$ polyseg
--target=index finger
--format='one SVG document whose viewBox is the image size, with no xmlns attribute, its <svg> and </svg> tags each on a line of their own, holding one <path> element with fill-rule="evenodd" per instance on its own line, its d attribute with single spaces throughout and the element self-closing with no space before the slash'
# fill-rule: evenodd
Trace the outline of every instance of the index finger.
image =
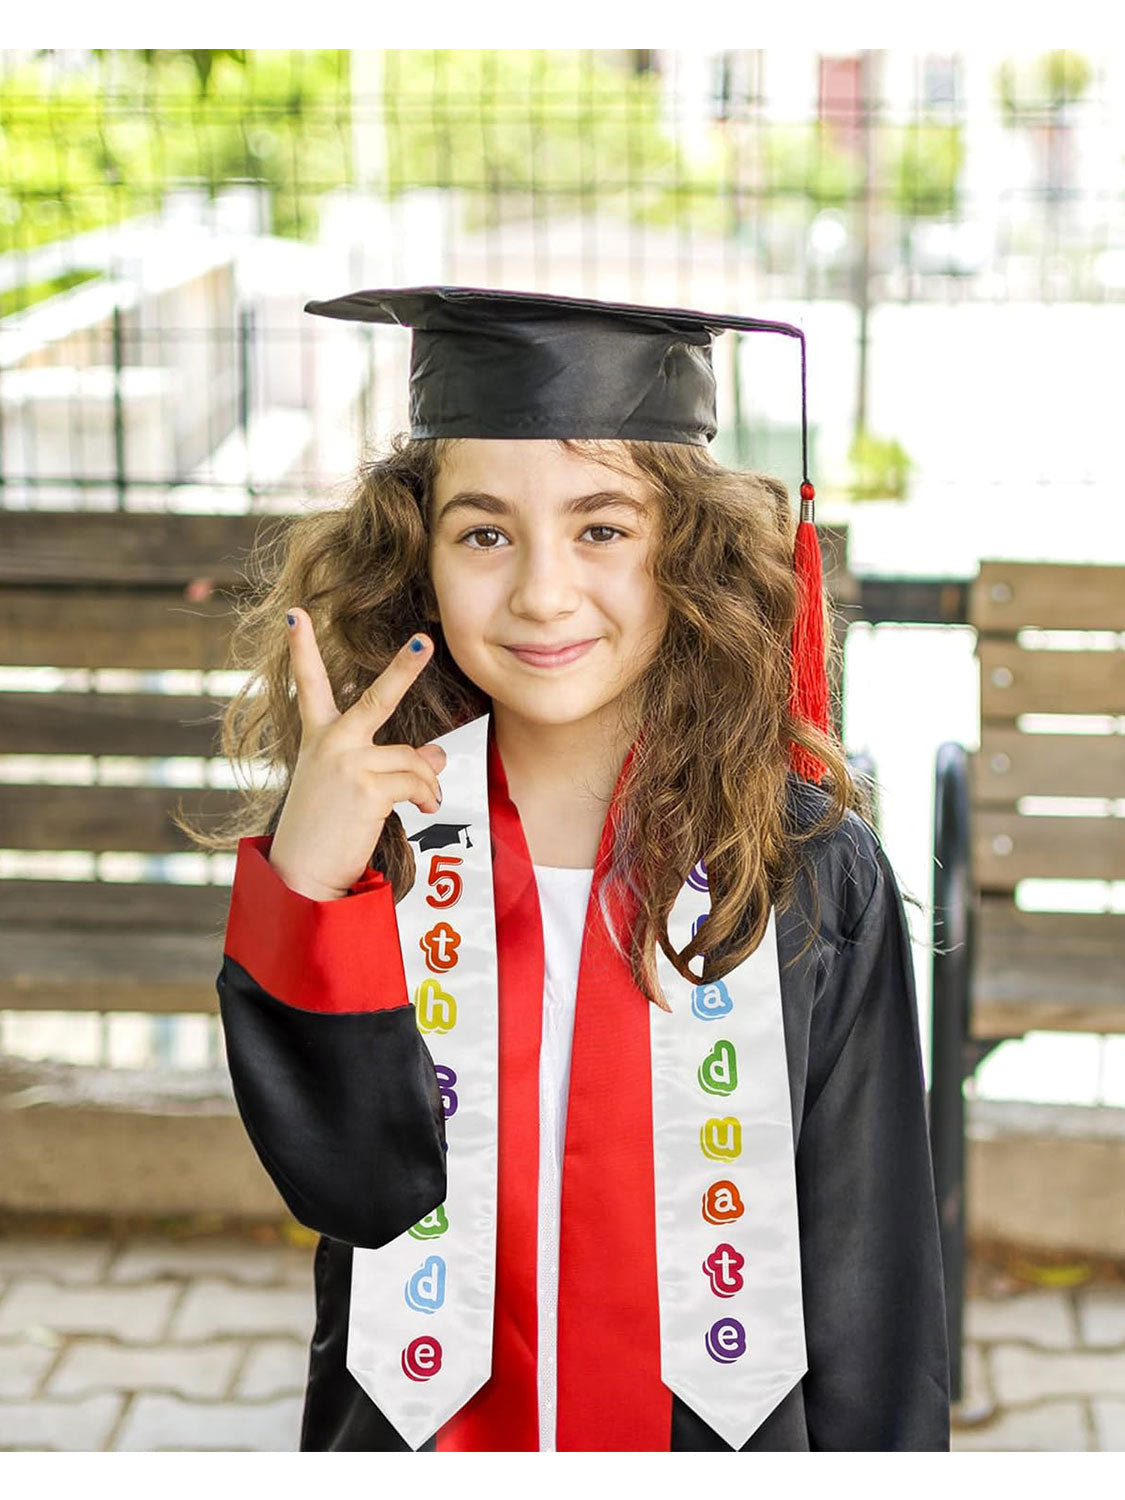
<svg viewBox="0 0 1125 1500">
<path fill-rule="evenodd" d="M 433 641 L 422 632 L 415 632 L 399 650 L 381 674 L 372 681 L 344 716 L 352 718 L 362 725 L 365 733 L 372 734 L 384 724 L 432 657 Z"/>
<path fill-rule="evenodd" d="M 320 653 L 311 619 L 304 610 L 292 607 L 286 611 L 288 621 L 290 657 L 295 683 L 298 708 L 303 728 L 320 727 L 334 722 L 340 717 L 329 678 Z"/>
</svg>

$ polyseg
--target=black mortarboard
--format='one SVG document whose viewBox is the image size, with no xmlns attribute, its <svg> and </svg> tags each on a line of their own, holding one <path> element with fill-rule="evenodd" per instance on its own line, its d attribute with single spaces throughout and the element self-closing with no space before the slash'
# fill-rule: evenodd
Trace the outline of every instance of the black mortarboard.
<svg viewBox="0 0 1125 1500">
<path fill-rule="evenodd" d="M 727 329 L 777 332 L 800 340 L 804 381 L 804 333 L 794 325 L 744 317 L 532 293 L 455 287 L 362 290 L 327 301 L 308 301 L 306 312 L 347 320 L 404 325 L 413 329 L 410 381 L 411 432 L 414 437 L 543 438 L 609 438 L 707 444 L 716 433 L 715 381 L 710 354 L 714 337 Z"/>
<path fill-rule="evenodd" d="M 452 845 L 469 848 L 474 847 L 467 831 L 472 824 L 459 824 L 435 823 L 407 837 L 409 841 L 417 841 L 419 852 L 423 852 Z"/>
<path fill-rule="evenodd" d="M 793 711 L 825 730 L 828 722 L 828 695 L 825 669 L 821 564 L 813 517 L 814 489 L 808 474 L 805 334 L 793 324 L 747 317 L 506 290 L 439 286 L 362 290 L 328 300 L 309 300 L 304 311 L 348 321 L 403 325 L 413 330 L 410 375 L 411 435 L 416 438 L 581 439 L 641 440 L 706 445 L 716 433 L 715 382 L 711 354 L 714 337 L 727 329 L 782 334 L 799 340 L 801 361 L 802 503 L 794 557 L 802 595 L 793 644 Z M 794 745 L 793 763 L 805 774 L 818 778 L 819 764 Z"/>
</svg>

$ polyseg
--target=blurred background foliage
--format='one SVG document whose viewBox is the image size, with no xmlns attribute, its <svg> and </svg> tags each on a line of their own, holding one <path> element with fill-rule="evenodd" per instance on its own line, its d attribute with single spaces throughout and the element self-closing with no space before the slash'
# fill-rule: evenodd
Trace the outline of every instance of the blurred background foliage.
<svg viewBox="0 0 1125 1500">
<path fill-rule="evenodd" d="M 1001 133 L 1033 161 L 1041 212 L 1019 213 L 982 248 L 965 166 L 975 124 L 949 68 L 917 77 L 911 112 L 887 105 L 876 78 L 854 59 L 822 59 L 815 113 L 804 119 L 774 108 L 755 69 L 741 64 L 687 88 L 652 50 L 394 49 L 382 52 L 373 73 L 346 50 L 102 49 L 81 53 L 45 50 L 12 58 L 0 73 L 0 254 L 28 251 L 164 210 L 170 194 L 187 191 L 213 198 L 239 184 L 254 192 L 260 230 L 284 238 L 315 242 L 325 193 L 355 185 L 391 202 L 415 193 L 454 194 L 457 224 L 470 233 L 525 219 L 541 228 L 606 213 L 626 224 L 680 230 L 685 248 L 707 235 L 792 296 L 838 297 L 859 308 L 861 357 L 852 455 L 853 498 L 906 494 L 910 465 L 895 440 L 870 433 L 866 415 L 866 330 L 870 306 L 892 285 L 908 297 L 922 293 L 927 276 L 967 280 L 982 273 L 989 253 L 1039 258 L 1039 275 L 1087 276 L 1100 251 L 1090 235 L 1070 227 L 1076 155 L 1071 122 L 1096 84 L 1094 64 L 1073 49 L 1014 55 L 982 74 Z M 30 264 L 0 287 L 0 318 L 88 279 L 80 248 L 68 265 Z"/>
<path fill-rule="evenodd" d="M 595 203 L 619 203 L 625 212 L 648 218 L 674 217 L 681 193 L 715 192 L 718 170 L 693 171 L 661 126 L 662 84 L 657 74 L 634 71 L 587 52 L 503 50 L 387 50 L 384 60 L 383 97 L 386 114 L 387 190 L 393 196 L 417 187 L 456 187 L 481 200 L 476 207 L 479 222 L 526 212 L 526 194 L 542 194 L 552 213 L 581 212 Z"/>
<path fill-rule="evenodd" d="M 477 227 L 526 213 L 528 194 L 545 213 L 587 212 L 597 203 L 638 222 L 740 234 L 764 197 L 784 217 L 854 203 L 864 194 L 864 163 L 825 126 L 730 119 L 712 129 L 705 151 L 686 156 L 668 119 L 661 77 L 588 51 L 410 49 L 385 52 L 380 108 L 385 120 L 385 191 L 391 198 L 416 188 L 460 189 L 466 197 L 467 222 Z M 261 184 L 268 193 L 272 233 L 300 239 L 315 238 L 319 194 L 353 180 L 351 112 L 366 105 L 352 96 L 349 52 L 211 49 L 101 50 L 98 71 L 61 70 L 47 51 L 0 76 L 0 252 L 27 249 L 158 209 L 167 188 L 195 184 L 210 193 L 237 181 Z M 954 206 L 963 153 L 958 125 L 914 124 L 879 130 L 880 168 L 895 212 L 914 218 L 944 214 Z"/>
<path fill-rule="evenodd" d="M 1058 49 L 1018 60 L 1006 59 L 997 70 L 996 89 L 1005 123 L 1015 125 L 1027 119 L 1041 116 L 1046 112 L 1056 112 L 1083 99 L 1093 80 L 1093 67 L 1083 55 L 1073 50 Z"/>
<path fill-rule="evenodd" d="M 326 189 L 350 180 L 350 135 L 340 116 L 348 107 L 348 52 L 340 51 L 167 50 L 102 52 L 98 71 L 59 71 L 49 54 L 22 63 L 0 77 L 0 251 L 24 250 L 159 209 L 166 188 L 196 184 L 213 193 L 228 183 L 247 180 L 263 184 L 269 194 L 274 232 L 303 239 L 315 235 L 317 198 Z"/>
</svg>

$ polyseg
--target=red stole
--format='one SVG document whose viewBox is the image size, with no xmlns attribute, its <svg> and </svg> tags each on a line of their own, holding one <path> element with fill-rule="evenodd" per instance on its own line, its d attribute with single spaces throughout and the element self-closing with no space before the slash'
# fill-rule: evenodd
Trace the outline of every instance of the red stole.
<svg viewBox="0 0 1125 1500">
<path fill-rule="evenodd" d="M 672 1393 L 661 1383 L 652 1144 L 649 1007 L 607 934 L 597 904 L 597 886 L 608 868 L 617 799 L 626 757 L 602 831 L 587 914 L 577 991 L 562 1184 L 558 1310 L 557 1450 L 562 1451 L 667 1451 L 670 1446 Z M 544 959 L 537 887 L 518 812 L 511 800 L 491 721 L 487 747 L 499 988 L 499 1141 L 496 1281 L 492 1375 L 484 1387 L 437 1433 L 437 1451 L 538 1451 L 537 1334 L 537 1267 L 540 1053 Z M 619 931 L 628 931 L 633 908 L 613 905 Z"/>
</svg>

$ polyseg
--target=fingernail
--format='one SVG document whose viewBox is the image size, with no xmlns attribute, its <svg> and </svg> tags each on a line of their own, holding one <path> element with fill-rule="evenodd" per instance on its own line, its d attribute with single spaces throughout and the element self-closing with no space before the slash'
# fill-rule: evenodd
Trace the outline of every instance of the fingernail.
<svg viewBox="0 0 1125 1500">
<path fill-rule="evenodd" d="M 437 800 L 440 807 L 443 800 L 442 792 L 439 786 L 437 793 Z"/>
<path fill-rule="evenodd" d="M 424 648 L 424 642 L 415 636 L 409 643 L 411 651 L 416 653 L 421 652 Z"/>
<path fill-rule="evenodd" d="M 295 625 L 296 621 L 296 617 L 290 613 L 286 613 L 286 619 L 287 625 L 291 627 Z"/>
</svg>

